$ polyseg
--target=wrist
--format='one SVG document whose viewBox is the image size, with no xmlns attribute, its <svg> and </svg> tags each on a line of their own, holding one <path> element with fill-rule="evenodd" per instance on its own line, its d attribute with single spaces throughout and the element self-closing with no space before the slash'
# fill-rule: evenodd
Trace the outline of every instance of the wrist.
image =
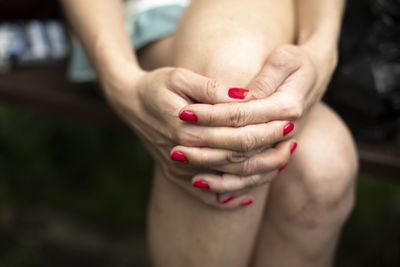
<svg viewBox="0 0 400 267">
<path fill-rule="evenodd" d="M 333 72 L 336 67 L 338 59 L 338 50 L 336 41 L 325 42 L 323 39 L 314 38 L 298 46 L 306 51 L 309 56 L 314 63 L 318 70 L 327 72 L 330 76 Z"/>
<path fill-rule="evenodd" d="M 116 59 L 109 62 L 103 65 L 103 66 L 97 70 L 100 82 L 103 86 L 115 88 L 120 87 L 119 85 L 128 84 L 132 86 L 139 80 L 140 76 L 146 72 L 132 62 L 128 60 L 122 59 L 120 60 Z"/>
<path fill-rule="evenodd" d="M 107 35 L 99 34 L 95 39 L 93 47 L 93 63 L 98 75 L 99 79 L 102 84 L 106 83 L 116 83 L 121 82 L 125 79 L 129 79 L 133 80 L 143 72 L 143 71 L 138 64 L 131 44 L 129 40 L 125 40 L 125 34 L 119 37 L 123 40 L 111 39 Z"/>
<path fill-rule="evenodd" d="M 99 81 L 105 96 L 111 104 L 115 107 L 120 105 L 124 103 L 129 99 L 136 99 L 135 95 L 136 93 L 138 81 L 145 72 L 130 61 L 120 61 L 114 61 L 105 68 L 100 72 L 98 72 Z M 134 105 L 134 103 L 130 103 L 129 105 Z"/>
</svg>

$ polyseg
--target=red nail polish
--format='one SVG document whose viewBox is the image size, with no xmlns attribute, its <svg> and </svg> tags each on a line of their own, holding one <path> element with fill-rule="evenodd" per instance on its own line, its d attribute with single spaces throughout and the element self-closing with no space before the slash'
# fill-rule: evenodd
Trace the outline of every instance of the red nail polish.
<svg viewBox="0 0 400 267">
<path fill-rule="evenodd" d="M 278 169 L 278 173 L 282 171 L 287 167 L 288 163 L 286 163 L 286 164 L 282 166 L 282 167 Z"/>
<path fill-rule="evenodd" d="M 284 136 L 290 133 L 294 128 L 294 124 L 291 122 L 290 122 L 286 124 L 283 129 L 283 134 Z"/>
<path fill-rule="evenodd" d="M 193 186 L 199 188 L 207 190 L 210 190 L 210 188 L 208 184 L 204 181 L 200 180 L 197 180 L 193 182 Z"/>
<path fill-rule="evenodd" d="M 297 147 L 297 143 L 295 142 L 293 142 L 290 148 L 290 154 L 294 154 L 293 153 Z"/>
<path fill-rule="evenodd" d="M 244 201 L 239 205 L 244 206 L 246 206 L 252 204 L 253 202 L 253 200 L 252 199 L 248 199 Z"/>
<path fill-rule="evenodd" d="M 228 93 L 229 97 L 239 99 L 244 99 L 247 95 L 249 91 L 249 90 L 241 88 L 230 88 L 228 91 Z"/>
<path fill-rule="evenodd" d="M 178 151 L 174 151 L 171 155 L 171 159 L 175 161 L 184 162 L 188 162 L 188 160 L 186 156 L 185 157 L 184 153 Z"/>
<path fill-rule="evenodd" d="M 223 205 L 224 204 L 232 200 L 233 198 L 233 196 L 230 196 L 228 197 L 223 200 L 222 201 Z"/>
<path fill-rule="evenodd" d="M 185 110 L 181 112 L 179 116 L 180 119 L 185 121 L 192 122 L 196 122 L 197 120 L 197 116 L 191 111 Z"/>
</svg>

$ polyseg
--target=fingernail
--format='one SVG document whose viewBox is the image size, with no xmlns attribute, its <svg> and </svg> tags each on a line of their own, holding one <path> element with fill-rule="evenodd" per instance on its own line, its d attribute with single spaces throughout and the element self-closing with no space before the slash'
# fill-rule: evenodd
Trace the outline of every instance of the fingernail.
<svg viewBox="0 0 400 267">
<path fill-rule="evenodd" d="M 288 163 L 286 163 L 286 164 L 282 166 L 282 167 L 278 169 L 278 173 L 282 171 L 287 167 Z"/>
<path fill-rule="evenodd" d="M 232 200 L 233 198 L 233 196 L 230 196 L 228 197 L 223 200 L 222 201 L 223 205 L 224 204 Z"/>
<path fill-rule="evenodd" d="M 197 117 L 196 114 L 191 111 L 185 110 L 181 112 L 179 116 L 180 119 L 186 121 L 192 122 L 196 122 L 197 121 Z"/>
<path fill-rule="evenodd" d="M 188 160 L 186 156 L 185 157 L 184 153 L 178 151 L 174 151 L 171 155 L 171 159 L 175 161 L 184 162 L 188 162 Z"/>
<path fill-rule="evenodd" d="M 294 124 L 291 122 L 290 122 L 286 124 L 283 129 L 283 134 L 284 136 L 290 133 L 294 128 Z"/>
<path fill-rule="evenodd" d="M 207 190 L 211 189 L 210 188 L 209 186 L 205 181 L 201 180 L 197 180 L 193 182 L 193 186 L 199 188 Z"/>
<path fill-rule="evenodd" d="M 229 97 L 239 99 L 244 99 L 247 95 L 249 91 L 249 90 L 241 88 L 230 88 L 228 91 L 228 93 Z"/>
<path fill-rule="evenodd" d="M 246 206 L 252 204 L 253 202 L 253 200 L 252 199 L 248 199 L 244 201 L 239 205 L 244 206 Z"/>
<path fill-rule="evenodd" d="M 290 154 L 294 154 L 292 153 L 296 150 L 297 146 L 297 143 L 295 142 L 293 142 L 290 148 Z"/>
</svg>

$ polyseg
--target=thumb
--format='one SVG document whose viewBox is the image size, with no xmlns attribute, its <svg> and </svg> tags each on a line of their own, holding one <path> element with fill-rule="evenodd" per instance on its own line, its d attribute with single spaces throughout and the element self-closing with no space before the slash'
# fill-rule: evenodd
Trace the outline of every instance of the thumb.
<svg viewBox="0 0 400 267">
<path fill-rule="evenodd" d="M 190 98 L 196 102 L 211 104 L 235 102 L 242 102 L 250 100 L 252 96 L 249 89 L 241 88 L 232 88 L 221 83 L 214 79 L 206 77 L 183 68 L 177 68 L 172 71 L 171 76 L 171 86 L 175 91 L 184 95 Z"/>
<path fill-rule="evenodd" d="M 258 99 L 265 98 L 273 94 L 287 79 L 290 76 L 300 68 L 300 64 L 299 60 L 295 58 L 292 54 L 282 49 L 278 49 L 269 57 L 266 63 L 258 74 L 253 78 L 247 88 L 250 89 L 254 97 Z"/>
</svg>

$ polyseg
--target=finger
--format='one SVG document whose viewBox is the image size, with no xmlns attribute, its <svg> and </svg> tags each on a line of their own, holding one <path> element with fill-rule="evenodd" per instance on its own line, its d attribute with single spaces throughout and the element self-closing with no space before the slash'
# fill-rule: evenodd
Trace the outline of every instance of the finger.
<svg viewBox="0 0 400 267">
<path fill-rule="evenodd" d="M 243 207 L 248 206 L 252 204 L 254 200 L 253 197 L 245 193 L 239 192 L 232 192 L 234 193 L 230 193 L 219 195 L 218 196 L 218 202 L 226 208 L 235 208 L 239 206 Z"/>
<path fill-rule="evenodd" d="M 259 151 L 243 152 L 215 148 L 201 147 L 191 147 L 178 145 L 173 148 L 171 154 L 171 158 L 176 161 L 185 162 L 195 166 L 210 168 L 221 165 L 226 164 L 243 162 L 254 154 Z"/>
<path fill-rule="evenodd" d="M 246 188 L 246 189 L 224 193 L 218 193 L 217 196 L 217 200 L 225 207 L 236 206 L 238 205 L 243 206 L 247 206 L 252 204 L 254 200 L 250 193 L 250 190 Z"/>
<path fill-rule="evenodd" d="M 298 70 L 301 66 L 301 61 L 291 52 L 286 49 L 277 49 L 271 54 L 263 68 L 261 70 L 250 83 L 248 87 L 256 99 L 264 98 L 269 96 L 277 90 L 285 81 L 289 76 Z"/>
<path fill-rule="evenodd" d="M 200 188 L 199 184 L 208 185 L 208 190 L 217 193 L 225 193 L 240 190 L 244 188 L 250 188 L 260 184 L 272 181 L 275 176 L 276 176 L 276 172 L 271 172 L 267 174 L 259 174 L 248 176 L 240 176 L 232 174 L 227 174 L 225 173 L 221 175 L 216 174 L 202 173 L 194 176 L 192 181 L 194 186 L 204 190 L 205 186 Z"/>
<path fill-rule="evenodd" d="M 190 147 L 203 147 L 216 148 L 244 152 L 248 152 L 257 149 L 270 147 L 279 142 L 288 139 L 294 135 L 295 126 L 292 122 L 284 121 L 271 121 L 273 122 L 245 126 L 240 128 L 224 127 L 200 127 L 196 125 L 187 124 L 181 127 L 180 131 L 177 133 L 176 142 L 180 145 Z"/>
<path fill-rule="evenodd" d="M 248 156 L 245 153 L 226 150 L 206 148 L 188 147 L 180 146 L 174 147 L 171 154 L 171 158 L 177 161 L 186 162 L 193 166 L 211 169 L 216 171 L 233 174 L 245 176 L 261 173 L 269 172 L 282 166 L 289 160 L 290 155 L 292 152 L 292 147 L 297 146 L 297 143 L 292 139 L 278 143 L 275 147 L 266 149 L 258 153 L 254 152 L 254 155 Z M 182 160 L 182 154 L 185 160 Z"/>
<path fill-rule="evenodd" d="M 270 183 L 288 164 L 288 162 L 284 163 L 278 168 L 266 173 L 259 173 L 247 176 L 243 176 L 226 173 L 220 174 L 222 175 L 216 174 L 206 173 L 199 174 L 193 177 L 192 182 L 193 186 L 203 189 L 207 188 L 207 190 L 218 193 L 224 193 L 251 188 L 257 186 L 267 183 Z"/>
<path fill-rule="evenodd" d="M 232 209 L 247 206 L 253 203 L 253 198 L 249 195 L 242 192 L 236 192 L 236 195 L 230 199 L 228 197 L 222 200 L 226 201 L 221 201 L 219 196 L 216 193 L 209 190 L 201 190 L 198 188 L 192 186 L 186 181 L 179 179 L 174 179 L 171 181 L 180 186 L 190 194 L 197 198 L 200 201 L 206 205 L 224 209 Z"/>
<path fill-rule="evenodd" d="M 205 189 L 205 185 L 207 186 L 207 190 L 218 193 L 225 194 L 230 192 L 235 191 L 246 189 L 262 185 L 262 184 L 271 183 L 277 175 L 287 167 L 289 163 L 285 163 L 284 165 L 277 170 L 268 173 L 258 174 L 247 176 L 242 176 L 231 174 L 227 174 L 225 173 L 221 175 L 215 174 L 206 174 L 204 173 L 196 175 L 193 179 L 193 186 L 198 188 Z M 204 187 L 198 187 L 201 183 Z"/>
<path fill-rule="evenodd" d="M 217 80 L 208 78 L 183 68 L 177 68 L 172 71 L 168 85 L 170 89 L 181 94 L 184 97 L 189 97 L 192 101 L 211 104 L 222 103 L 226 103 L 236 101 L 246 101 L 251 99 L 251 94 L 248 89 L 242 88 L 231 88 L 221 83 L 217 82 Z"/>
<path fill-rule="evenodd" d="M 299 99 L 298 94 L 290 94 L 282 92 L 277 92 L 265 99 L 255 100 L 242 103 L 225 103 L 212 105 L 206 104 L 193 104 L 185 106 L 181 109 L 180 114 L 189 111 L 196 117 L 196 125 L 215 126 L 239 127 L 241 126 L 269 122 L 275 120 L 295 120 L 299 118 L 301 111 L 301 103 L 302 99 Z"/>
</svg>

